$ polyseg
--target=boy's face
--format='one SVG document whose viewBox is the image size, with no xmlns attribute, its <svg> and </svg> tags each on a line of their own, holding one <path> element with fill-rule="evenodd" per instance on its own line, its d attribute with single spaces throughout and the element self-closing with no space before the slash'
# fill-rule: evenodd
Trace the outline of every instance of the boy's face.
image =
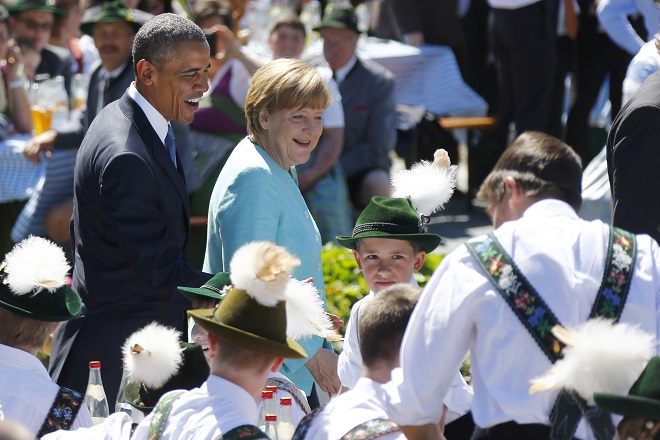
<svg viewBox="0 0 660 440">
<path fill-rule="evenodd" d="M 425 255 L 424 250 L 416 253 L 410 241 L 386 238 L 365 238 L 361 239 L 357 250 L 353 251 L 355 258 L 369 288 L 375 293 L 391 285 L 398 283 L 409 283 L 413 273 L 420 269 L 424 261 Z"/>
<path fill-rule="evenodd" d="M 209 345 L 208 340 L 208 332 L 204 328 L 200 326 L 195 323 L 192 329 L 191 334 L 192 338 L 195 343 L 199 343 L 202 347 L 204 354 L 208 361 L 210 361 L 208 353 L 208 349 Z"/>
</svg>

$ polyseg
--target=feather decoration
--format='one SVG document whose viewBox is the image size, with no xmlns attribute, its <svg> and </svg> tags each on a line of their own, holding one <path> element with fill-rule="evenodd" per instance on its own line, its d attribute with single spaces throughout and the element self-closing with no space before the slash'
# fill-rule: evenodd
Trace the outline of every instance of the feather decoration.
<svg viewBox="0 0 660 440">
<path fill-rule="evenodd" d="M 7 254 L 3 265 L 6 276 L 4 281 L 15 295 L 36 294 L 45 289 L 52 293 L 66 284 L 66 278 L 70 268 L 63 251 L 58 245 L 46 239 L 39 237 L 31 236 L 14 246 L 12 251 Z"/>
<path fill-rule="evenodd" d="M 285 292 L 287 323 L 287 334 L 290 338 L 299 340 L 309 338 L 313 335 L 316 335 L 329 340 L 340 340 L 341 336 L 335 331 L 332 322 L 324 310 L 323 303 L 319 295 L 318 291 L 312 283 L 300 281 L 295 279 L 290 279 L 287 285 Z"/>
<path fill-rule="evenodd" d="M 414 164 L 410 170 L 404 170 L 397 173 L 392 177 L 391 182 L 394 188 L 393 197 L 402 198 L 410 197 L 413 204 L 419 213 L 429 216 L 444 206 L 453 194 L 456 183 L 457 166 L 451 165 L 448 153 L 443 149 L 439 149 L 434 153 L 434 163 L 424 160 Z"/>
<path fill-rule="evenodd" d="M 180 337 L 180 332 L 174 329 L 166 327 L 156 322 L 153 322 L 129 336 L 122 347 L 122 353 L 125 360 L 125 367 L 134 381 L 145 384 L 148 388 L 157 389 L 164 385 L 170 378 L 176 374 L 183 360 L 182 349 L 179 343 Z"/>
<path fill-rule="evenodd" d="M 564 350 L 564 357 L 556 362 L 545 375 L 531 381 L 530 394 L 545 390 L 569 389 L 575 391 L 590 404 L 594 404 L 593 393 L 626 394 L 643 370 L 645 365 L 655 353 L 657 342 L 654 336 L 642 330 L 638 326 L 625 323 L 615 323 L 611 320 L 599 318 L 588 320 L 576 329 L 568 329 L 556 325 L 551 332 L 561 341 L 567 344 Z"/>
<path fill-rule="evenodd" d="M 230 263 L 231 280 L 235 288 L 243 290 L 260 304 L 269 307 L 274 307 L 280 300 L 284 299 L 284 292 L 290 276 L 295 268 L 300 265 L 300 260 L 289 253 L 285 248 L 266 241 L 250 242 L 236 251 Z"/>
</svg>

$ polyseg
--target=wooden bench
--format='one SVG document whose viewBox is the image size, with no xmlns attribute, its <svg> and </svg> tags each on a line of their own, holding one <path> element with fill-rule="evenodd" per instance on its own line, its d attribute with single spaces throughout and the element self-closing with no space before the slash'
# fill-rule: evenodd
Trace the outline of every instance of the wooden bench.
<svg viewBox="0 0 660 440">
<path fill-rule="evenodd" d="M 493 131 L 497 129 L 498 125 L 496 119 L 492 117 L 439 117 L 437 121 L 441 127 L 447 130 L 461 129 Z"/>
<path fill-rule="evenodd" d="M 200 226 L 206 226 L 208 223 L 208 217 L 206 216 L 192 216 L 190 219 L 190 225 L 191 227 Z"/>
</svg>

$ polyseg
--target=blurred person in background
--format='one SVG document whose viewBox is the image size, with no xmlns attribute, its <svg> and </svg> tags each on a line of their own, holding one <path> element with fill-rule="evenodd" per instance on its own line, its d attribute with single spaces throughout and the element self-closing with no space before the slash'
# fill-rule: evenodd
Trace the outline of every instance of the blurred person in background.
<svg viewBox="0 0 660 440">
<path fill-rule="evenodd" d="M 55 7 L 63 11 L 63 15 L 56 15 L 49 43 L 54 46 L 68 50 L 72 63 L 73 73 L 81 73 L 87 75 L 91 75 L 93 66 L 99 58 L 99 54 L 92 41 L 89 37 L 85 39 L 80 38 L 80 26 L 84 11 L 79 0 L 55 0 Z"/>
</svg>

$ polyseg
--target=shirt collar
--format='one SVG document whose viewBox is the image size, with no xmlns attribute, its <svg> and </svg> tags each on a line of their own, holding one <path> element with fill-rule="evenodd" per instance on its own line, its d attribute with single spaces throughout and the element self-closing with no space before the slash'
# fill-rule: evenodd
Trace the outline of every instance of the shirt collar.
<svg viewBox="0 0 660 440">
<path fill-rule="evenodd" d="M 44 366 L 38 358 L 31 354 L 23 350 L 0 344 L 0 360 L 2 360 L 14 364 L 22 369 L 31 370 L 44 376 L 49 377 L 47 372 Z"/>
<path fill-rule="evenodd" d="M 126 62 L 116 69 L 110 72 L 109 72 L 106 70 L 107 73 L 109 78 L 117 78 L 123 71 L 126 67 L 128 63 L 128 61 L 126 61 Z"/>
<path fill-rule="evenodd" d="M 232 404 L 236 406 L 238 410 L 256 424 L 258 421 L 258 409 L 257 404 L 253 397 L 243 388 L 219 376 L 211 374 L 205 384 L 209 395 L 223 397 L 231 400 Z"/>
<path fill-rule="evenodd" d="M 534 203 L 526 209 L 521 218 L 536 218 L 556 216 L 560 216 L 569 217 L 575 219 L 579 218 L 574 209 L 567 203 L 557 199 L 543 199 Z"/>
<path fill-rule="evenodd" d="M 339 86 L 340 85 L 357 62 L 357 56 L 354 54 L 347 64 L 335 70 L 334 75 L 335 80 Z"/>
<path fill-rule="evenodd" d="M 160 139 L 163 143 L 168 132 L 168 122 L 151 104 L 147 99 L 142 96 L 136 88 L 133 81 L 128 89 L 128 95 L 135 101 L 145 114 L 150 123 Z"/>
</svg>

